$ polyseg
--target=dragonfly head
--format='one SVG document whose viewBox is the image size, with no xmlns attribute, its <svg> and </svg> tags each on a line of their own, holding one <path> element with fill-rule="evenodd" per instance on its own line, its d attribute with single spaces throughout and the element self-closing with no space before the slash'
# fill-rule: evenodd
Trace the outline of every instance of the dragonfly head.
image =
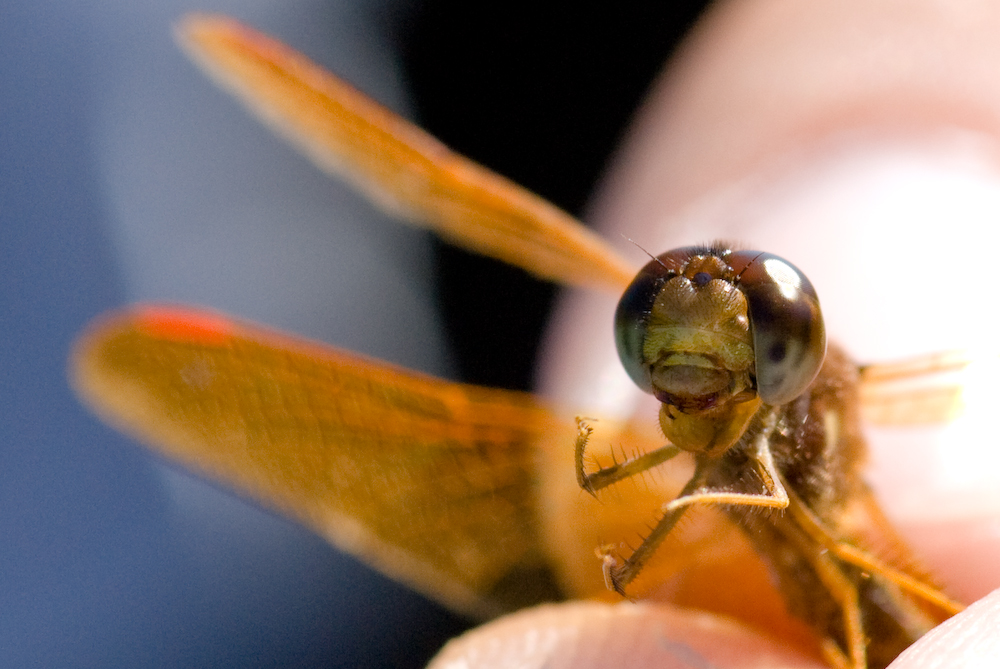
<svg viewBox="0 0 1000 669">
<path fill-rule="evenodd" d="M 723 451 L 736 441 L 760 403 L 775 406 L 789 402 L 806 390 L 820 369 L 826 350 L 825 328 L 815 292 L 808 280 L 795 266 L 772 254 L 753 251 L 734 251 L 727 246 L 683 247 L 659 255 L 641 270 L 620 299 L 616 313 L 616 340 L 620 357 L 634 382 L 662 402 L 661 422 L 669 439 L 683 449 Z"/>
</svg>

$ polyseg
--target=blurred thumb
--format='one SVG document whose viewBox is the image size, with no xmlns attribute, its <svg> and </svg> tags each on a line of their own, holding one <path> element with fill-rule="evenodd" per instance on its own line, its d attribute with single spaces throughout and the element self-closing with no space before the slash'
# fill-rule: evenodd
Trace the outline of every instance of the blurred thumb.
<svg viewBox="0 0 1000 669">
<path fill-rule="evenodd" d="M 471 631 L 447 644 L 431 664 L 429 669 L 569 668 L 584 669 L 627 666 L 631 669 L 655 668 L 660 669 L 701 667 L 726 668 L 824 667 L 823 663 L 797 649 L 785 648 L 777 641 L 720 616 L 662 605 L 625 603 L 613 605 L 590 602 L 570 602 L 536 607 L 510 615 Z"/>
</svg>

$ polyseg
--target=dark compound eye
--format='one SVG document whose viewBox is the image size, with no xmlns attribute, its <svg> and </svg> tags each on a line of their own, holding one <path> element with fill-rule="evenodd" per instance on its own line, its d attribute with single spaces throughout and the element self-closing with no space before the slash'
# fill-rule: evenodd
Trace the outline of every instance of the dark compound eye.
<svg viewBox="0 0 1000 669">
<path fill-rule="evenodd" d="M 806 389 L 818 373 L 825 356 L 826 346 L 825 328 L 817 295 L 806 276 L 789 262 L 772 254 L 750 251 L 739 251 L 731 254 L 729 261 L 737 275 L 736 286 L 747 298 L 750 324 L 754 343 L 757 389 L 762 401 L 772 405 L 781 405 L 794 399 Z"/>
<path fill-rule="evenodd" d="M 643 347 L 648 331 L 648 319 L 657 296 L 667 281 L 681 272 L 691 258 L 706 251 L 700 247 L 683 247 L 662 254 L 643 267 L 623 294 L 617 306 L 615 318 L 615 337 L 619 356 L 628 374 L 637 385 L 646 392 L 652 392 L 651 369 L 644 359 Z"/>
</svg>

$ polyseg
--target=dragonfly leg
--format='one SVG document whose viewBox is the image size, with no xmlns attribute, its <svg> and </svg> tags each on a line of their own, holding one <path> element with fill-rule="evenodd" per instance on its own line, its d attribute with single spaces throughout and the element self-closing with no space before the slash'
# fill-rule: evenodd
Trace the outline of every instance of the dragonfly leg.
<svg viewBox="0 0 1000 669">
<path fill-rule="evenodd" d="M 807 506 L 792 493 L 793 501 L 790 511 L 800 525 L 813 539 L 842 560 L 866 572 L 878 574 L 910 594 L 938 608 L 943 612 L 952 615 L 962 611 L 966 607 L 950 598 L 934 586 L 927 583 L 885 563 L 866 551 L 854 545 L 835 538 L 832 534 Z"/>
<path fill-rule="evenodd" d="M 839 641 L 832 636 L 828 636 L 823 640 L 822 649 L 827 660 L 832 666 L 853 669 L 867 669 L 867 642 L 864 632 L 859 592 L 857 586 L 845 573 L 836 555 L 828 551 L 817 550 L 816 542 L 809 531 L 795 523 L 796 531 L 786 532 L 786 537 L 799 545 L 802 555 L 806 557 L 820 580 L 840 609 L 843 628 L 843 642 Z M 788 508 L 793 518 L 797 516 L 797 507 L 802 505 L 796 500 L 790 503 Z"/>
<path fill-rule="evenodd" d="M 639 547 L 626 559 L 620 562 L 606 549 L 601 555 L 606 585 L 623 596 L 627 596 L 624 589 L 638 574 L 690 505 L 681 504 L 670 508 L 665 506 L 665 512 L 651 532 L 643 540 Z M 703 483 L 706 473 L 699 468 L 674 502 L 690 497 Z"/>
<path fill-rule="evenodd" d="M 628 558 L 620 562 L 607 551 L 600 556 L 603 562 L 605 579 L 612 589 L 624 595 L 624 589 L 638 574 L 687 509 L 693 504 L 732 505 L 783 509 L 789 505 L 789 498 L 774 463 L 769 446 L 769 437 L 776 424 L 776 414 L 772 413 L 765 422 L 765 427 L 755 439 L 753 458 L 764 489 L 763 493 L 745 493 L 706 488 L 705 484 L 719 461 L 709 457 L 698 457 L 695 473 L 675 499 L 661 507 L 663 515 L 651 532 Z M 581 440 L 584 445 L 589 434 L 584 431 L 588 428 L 583 424 L 578 441 L 578 464 L 582 459 Z M 647 455 L 656 455 L 661 448 Z"/>
<path fill-rule="evenodd" d="M 586 447 L 593 430 L 584 418 L 577 417 L 577 435 L 575 453 L 576 472 L 579 485 L 585 491 L 593 495 L 599 490 L 627 478 L 634 476 L 671 459 L 682 451 L 678 448 L 669 444 L 644 454 L 604 468 L 590 474 L 586 473 L 584 463 Z"/>
</svg>

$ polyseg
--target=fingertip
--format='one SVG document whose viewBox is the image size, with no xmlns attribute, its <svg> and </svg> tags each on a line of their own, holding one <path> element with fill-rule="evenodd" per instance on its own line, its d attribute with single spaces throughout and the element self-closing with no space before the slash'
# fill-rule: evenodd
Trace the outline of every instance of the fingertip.
<svg viewBox="0 0 1000 669">
<path fill-rule="evenodd" d="M 994 666 L 1000 654 L 1000 611 L 1000 590 L 996 590 L 967 609 L 932 630 L 899 656 L 890 669 L 927 669 L 933 667 L 948 667 L 952 669 L 967 669 Z"/>
<path fill-rule="evenodd" d="M 430 665 L 430 669 L 491 669 L 503 667 L 590 668 L 628 665 L 632 669 L 700 666 L 725 667 L 823 667 L 823 662 L 795 649 L 783 647 L 778 642 L 722 617 L 662 605 L 640 604 L 611 605 L 592 602 L 571 602 L 537 607 L 510 615 L 474 630 L 450 642 Z"/>
</svg>

